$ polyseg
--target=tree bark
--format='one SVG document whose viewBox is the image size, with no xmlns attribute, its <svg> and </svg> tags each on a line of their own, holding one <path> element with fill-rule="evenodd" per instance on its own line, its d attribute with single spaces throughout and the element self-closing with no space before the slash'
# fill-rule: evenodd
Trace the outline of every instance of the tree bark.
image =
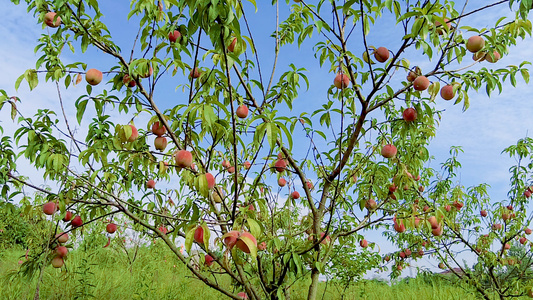
<svg viewBox="0 0 533 300">
<path fill-rule="evenodd" d="M 318 286 L 319 280 L 319 274 L 320 274 L 319 270 L 315 267 L 312 269 L 311 278 L 312 281 L 309 287 L 308 300 L 315 300 L 317 295 Z"/>
</svg>

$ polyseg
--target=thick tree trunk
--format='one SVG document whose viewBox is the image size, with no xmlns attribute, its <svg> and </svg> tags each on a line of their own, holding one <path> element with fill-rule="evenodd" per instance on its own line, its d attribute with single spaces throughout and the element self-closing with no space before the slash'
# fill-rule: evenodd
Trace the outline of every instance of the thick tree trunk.
<svg viewBox="0 0 533 300">
<path fill-rule="evenodd" d="M 312 269 L 311 278 L 312 281 L 309 287 L 308 300 L 315 300 L 317 295 L 318 286 L 319 280 L 319 274 L 320 274 L 319 270 L 315 267 Z"/>
</svg>

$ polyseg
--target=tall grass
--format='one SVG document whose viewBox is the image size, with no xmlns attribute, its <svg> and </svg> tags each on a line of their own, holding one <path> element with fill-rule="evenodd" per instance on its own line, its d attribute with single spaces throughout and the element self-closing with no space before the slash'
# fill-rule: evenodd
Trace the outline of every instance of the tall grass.
<svg viewBox="0 0 533 300">
<path fill-rule="evenodd" d="M 47 299 L 192 299 L 225 299 L 220 293 L 207 287 L 203 283 L 192 277 L 182 264 L 170 253 L 161 252 L 156 246 L 151 248 L 140 248 L 134 259 L 132 253 L 129 257 L 118 249 L 96 249 L 92 251 L 85 252 L 80 249 L 70 252 L 65 263 L 66 268 L 60 269 L 55 269 L 50 266 L 45 267 L 40 288 L 40 299 Z M 38 274 L 31 281 L 21 276 L 5 276 L 11 272 L 20 268 L 18 264 L 20 257 L 24 255 L 24 251 L 13 251 L 5 254 L 0 261 L 0 276 L 2 283 L 0 290 L 0 299 L 33 299 L 38 281 Z M 229 286 L 229 281 L 221 278 L 222 285 Z"/>
<path fill-rule="evenodd" d="M 83 246 L 69 253 L 64 268 L 60 270 L 45 266 L 39 293 L 41 299 L 109 299 L 113 300 L 148 299 L 226 299 L 226 297 L 195 279 L 168 249 L 161 246 L 141 247 L 136 254 L 130 248 L 128 254 L 118 247 L 91 249 Z M 381 299 L 391 300 L 416 299 L 461 299 L 476 299 L 476 295 L 466 286 L 451 282 L 434 275 L 407 279 L 391 284 L 375 280 L 364 280 L 346 287 L 338 284 L 321 282 L 319 288 L 318 299 Z M 8 300 L 33 299 L 37 285 L 39 274 L 30 280 L 21 276 L 11 276 L 20 268 L 18 261 L 23 259 L 24 251 L 11 250 L 0 253 L 0 300 Z M 302 300 L 307 298 L 308 279 L 296 283 L 290 291 L 291 300 Z M 231 289 L 231 282 L 227 277 L 219 276 L 216 280 L 225 287 Z"/>
</svg>

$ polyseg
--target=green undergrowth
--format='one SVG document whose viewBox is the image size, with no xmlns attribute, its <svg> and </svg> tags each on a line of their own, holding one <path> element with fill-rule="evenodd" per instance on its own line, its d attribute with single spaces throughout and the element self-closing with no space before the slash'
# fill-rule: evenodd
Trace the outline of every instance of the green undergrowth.
<svg viewBox="0 0 533 300">
<path fill-rule="evenodd" d="M 130 248 L 127 253 L 119 247 L 85 249 L 81 247 L 69 253 L 65 265 L 61 270 L 46 266 L 42 275 L 39 294 L 41 299 L 195 299 L 228 299 L 226 297 L 194 278 L 170 251 L 160 246 L 140 247 L 137 252 Z M 452 282 L 437 275 L 426 275 L 399 281 L 392 284 L 377 280 L 364 280 L 349 286 L 327 282 L 320 282 L 318 299 L 434 299 L 476 299 L 476 295 L 469 290 L 467 286 L 462 286 L 456 282 Z M 17 273 L 20 268 L 19 260 L 25 261 L 23 250 L 0 251 L 0 300 L 9 299 L 34 299 L 39 273 L 29 279 Z M 290 300 L 306 299 L 309 280 L 305 279 L 293 285 L 290 291 Z M 230 279 L 219 275 L 216 280 L 223 286 L 232 290 Z"/>
</svg>

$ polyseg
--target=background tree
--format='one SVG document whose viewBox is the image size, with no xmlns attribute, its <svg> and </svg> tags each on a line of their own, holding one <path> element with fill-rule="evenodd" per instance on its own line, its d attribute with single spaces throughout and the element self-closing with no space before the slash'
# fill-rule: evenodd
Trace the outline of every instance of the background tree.
<svg viewBox="0 0 533 300">
<path fill-rule="evenodd" d="M 389 236 L 403 251 L 392 256 L 393 276 L 397 276 L 410 257 L 424 256 L 423 245 L 446 261 L 456 256 L 456 243 L 471 246 L 469 236 L 479 220 L 471 217 L 476 210 L 491 203 L 482 185 L 466 190 L 452 181 L 458 166 L 456 148 L 444 166 L 445 175 L 425 166 L 431 157 L 427 149 L 442 113 L 436 109 L 435 101 L 450 100 L 469 108 L 469 93 L 483 88 L 489 94 L 508 82 L 515 86 L 518 75 L 529 81 L 526 63 L 502 67 L 497 61 L 532 30 L 527 18 L 532 0 L 485 2 L 475 9 L 449 1 L 331 1 L 261 4 L 233 1 L 132 1 L 127 17 L 114 7 L 95 1 L 27 1 L 28 9 L 46 28 L 35 49 L 41 54 L 35 66 L 15 81 L 17 89 L 24 80 L 33 89 L 43 79 L 58 85 L 57 106 L 53 109 L 37 109 L 31 118 L 17 109 L 32 102 L 2 92 L 1 106 L 10 107 L 18 125 L 14 135 L 2 138 L 2 149 L 19 148 L 1 153 L 2 198 L 11 199 L 28 187 L 38 190 L 43 199 L 23 206 L 42 205 L 43 213 L 51 215 L 58 226 L 75 235 L 88 224 L 114 235 L 118 216 L 132 220 L 132 230 L 160 238 L 203 283 L 234 299 L 288 298 L 291 284 L 310 277 L 308 299 L 316 299 L 319 275 L 338 268 L 342 261 L 331 260 L 332 255 L 358 243 L 364 253 L 360 265 L 379 266 L 372 239 L 363 234 L 389 228 Z M 33 186 L 17 168 L 15 155 L 23 156 L 54 185 L 48 190 Z M 40 267 L 64 265 L 59 237 L 52 237 L 41 252 Z M 518 167 L 512 175 L 514 184 L 511 205 L 524 205 L 528 170 Z M 490 240 L 511 241 L 529 220 L 522 209 L 513 216 L 513 229 L 504 226 L 505 235 L 489 235 Z M 86 82 L 86 90 L 78 94 L 75 116 L 65 111 L 63 92 Z M 485 29 L 471 26 L 469 17 L 497 8 L 502 11 Z M 506 290 L 493 279 L 494 290 L 478 289 L 487 298 L 495 290 L 502 297 L 526 293 L 524 286 Z M 128 21 L 139 25 L 132 42 L 119 42 Z M 273 13 L 276 27 L 268 33 L 254 18 Z M 320 67 L 318 76 L 309 76 L 300 65 L 314 57 Z M 185 257 L 175 243 L 184 239 L 187 253 L 194 247 L 202 253 L 198 260 Z M 392 39 L 384 43 L 372 35 L 387 25 Z M 296 105 L 307 89 L 319 96 L 302 106 Z M 219 273 L 232 278 L 235 289 L 218 284 Z M 508 152 L 529 161 L 527 145 Z M 262 48 L 271 42 L 274 56 L 268 59 Z M 113 30 L 104 15 L 120 21 L 120 26 Z M 457 274 L 477 287 L 474 278 Z M 287 61 L 282 48 L 293 49 Z M 491 216 L 505 210 L 499 207 L 491 209 Z M 293 56 L 301 48 L 302 62 Z M 481 259 L 481 269 L 492 265 Z M 506 251 L 491 252 L 501 258 Z M 265 72 L 266 63 L 274 66 Z"/>
</svg>

